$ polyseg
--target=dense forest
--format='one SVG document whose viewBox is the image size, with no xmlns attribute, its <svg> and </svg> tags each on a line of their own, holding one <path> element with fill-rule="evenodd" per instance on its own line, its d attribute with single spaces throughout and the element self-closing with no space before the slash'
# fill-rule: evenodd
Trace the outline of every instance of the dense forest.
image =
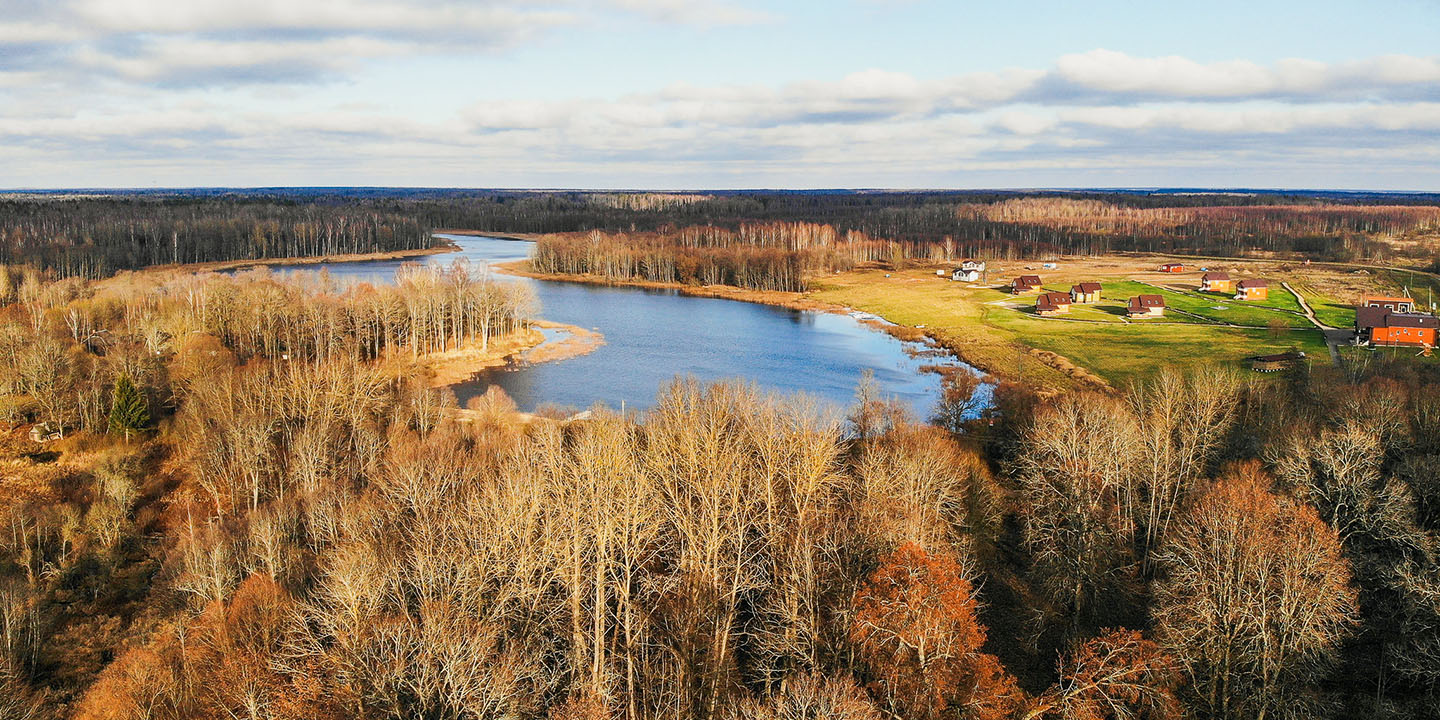
<svg viewBox="0 0 1440 720">
<path fill-rule="evenodd" d="M 305 203 L 262 197 L 220 199 L 185 196 L 92 196 L 49 198 L 44 196 L 0 199 L 0 263 L 32 265 L 68 276 L 103 277 L 118 271 L 156 265 L 426 249 L 434 242 L 412 214 L 399 213 L 362 201 L 315 202 Z"/>
<path fill-rule="evenodd" d="M 95 277 L 156 264 L 407 250 L 429 247 L 432 229 L 468 229 L 504 233 L 626 233 L 637 245 L 686 233 L 745 239 L 749 228 L 826 225 L 837 238 L 857 238 L 909 257 L 963 256 L 1012 259 L 1066 253 L 1097 254 L 1114 250 L 1236 256 L 1253 253 L 1342 261 L 1362 260 L 1426 267 L 1440 260 L 1429 244 L 1415 242 L 1440 234 L 1440 200 L 1433 195 L 1129 192 L 966 192 L 740 191 L 703 193 L 415 190 L 399 189 L 263 189 L 243 191 L 111 192 L 86 194 L 14 193 L 0 198 L 0 262 L 31 264 L 70 276 Z M 759 242 L 754 258 L 723 257 L 751 252 L 747 247 L 704 253 L 719 275 L 734 274 L 726 266 L 780 263 L 771 247 Z M 812 264 L 813 249 L 782 262 Z M 641 269 L 637 277 L 672 274 L 668 268 Z M 676 252 L 677 262 L 694 252 Z"/>
<path fill-rule="evenodd" d="M 11 718 L 1083 718 L 1433 717 L 1440 665 L 1440 376 L 1417 364 L 1297 368 L 1277 380 L 1222 371 L 1164 372 L 1122 392 L 1047 395 L 1006 383 L 977 419 L 967 374 L 954 375 L 929 426 L 860 384 L 853 407 L 840 412 L 741 385 L 676 381 L 644 416 L 596 412 L 587 421 L 523 420 L 497 391 L 459 411 L 447 391 L 427 389 L 397 358 L 504 331 L 525 316 L 527 300 L 455 271 L 416 271 L 393 288 L 331 287 L 327 277 L 121 275 L 103 282 L 54 278 L 27 267 L 7 270 L 0 351 L 8 432 L 0 449 L 0 717 Z M 24 432 L 41 421 L 65 437 L 37 445 Z"/>
<path fill-rule="evenodd" d="M 122 377 L 147 389 L 151 400 L 172 408 L 179 401 L 169 380 L 173 372 L 200 381 L 226 364 L 402 360 L 472 345 L 485 351 L 492 339 L 521 330 L 532 318 L 536 305 L 526 285 L 491 281 L 457 262 L 448 268 L 403 265 L 393 285 L 338 285 L 324 273 L 274 274 L 262 269 L 235 275 L 174 272 L 127 273 L 97 284 L 73 278 L 50 282 L 34 269 L 0 266 L 0 301 L 9 305 L 0 325 L 0 419 L 13 423 L 23 419 L 41 421 L 61 435 L 72 428 L 95 432 L 107 429 L 110 388 Z"/>
<path fill-rule="evenodd" d="M 539 273 L 596 275 L 615 280 L 711 285 L 723 284 L 760 290 L 802 291 L 812 275 L 850 269 L 860 262 L 898 259 L 907 249 L 899 243 L 875 240 L 854 231 L 841 235 L 832 226 L 809 223 L 753 223 L 731 230 L 710 226 L 689 227 L 669 233 L 627 233 L 547 234 L 538 238 L 529 267 Z"/>
</svg>

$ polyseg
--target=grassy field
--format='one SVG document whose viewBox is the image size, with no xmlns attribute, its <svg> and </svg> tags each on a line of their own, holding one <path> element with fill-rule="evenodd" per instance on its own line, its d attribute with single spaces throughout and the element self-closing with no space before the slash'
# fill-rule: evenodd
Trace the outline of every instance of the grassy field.
<svg viewBox="0 0 1440 720">
<path fill-rule="evenodd" d="M 1246 357 L 1300 349 L 1315 363 L 1331 362 L 1322 334 L 1305 318 L 1295 297 L 1281 285 L 1285 281 L 1305 298 L 1321 323 L 1340 329 L 1354 326 L 1355 305 L 1363 294 L 1412 294 L 1423 307 L 1433 293 L 1440 300 L 1440 279 L 1419 273 L 1265 260 L 1209 260 L 1210 270 L 1225 270 L 1235 279 L 1264 278 L 1270 282 L 1269 298 L 1262 301 L 1235 301 L 1232 294 L 1199 293 L 1200 272 L 1168 274 L 1155 271 L 1163 257 L 1117 255 L 1060 258 L 1055 269 L 1014 262 L 992 262 L 986 283 L 956 283 L 935 275 L 935 268 L 894 271 L 864 269 L 816 279 L 810 299 L 868 311 L 899 324 L 922 328 L 968 361 L 999 376 L 1057 389 L 1086 383 L 1087 372 L 1117 387 L 1167 366 L 1212 362 L 1246 368 Z M 1039 274 L 1045 291 L 1066 292 L 1075 282 L 1100 281 L 1104 300 L 1093 305 L 1072 305 L 1069 313 L 1052 318 L 1039 317 L 1034 310 L 1037 293 L 1011 295 L 1007 283 L 1020 274 Z M 1127 298 L 1141 294 L 1161 294 L 1170 309 L 1164 318 L 1136 320 L 1124 318 Z M 1411 351 L 1345 349 L 1355 357 L 1416 355 Z M 1440 362 L 1440 352 L 1423 362 Z"/>
<path fill-rule="evenodd" d="M 1298 304 L 1290 294 L 1281 288 L 1275 288 L 1289 300 L 1288 305 L 1273 295 L 1264 304 L 1247 301 L 1235 301 L 1231 294 L 1204 293 L 1194 290 L 1159 289 L 1141 282 L 1131 281 L 1103 283 L 1106 291 L 1114 290 L 1122 299 L 1141 294 L 1161 294 L 1165 299 L 1168 308 L 1179 310 L 1219 323 L 1267 328 L 1272 320 L 1279 320 L 1287 327 L 1313 327 L 1301 312 Z"/>
<path fill-rule="evenodd" d="M 1291 286 L 1303 296 L 1311 307 L 1318 321 L 1327 325 L 1338 328 L 1353 327 L 1355 320 L 1355 309 L 1353 305 L 1316 289 L 1310 285 L 1304 284 L 1296 284 Z"/>
<path fill-rule="evenodd" d="M 897 323 L 925 328 L 970 362 L 1005 377 L 1056 388 L 1076 384 L 1073 375 L 1030 349 L 1053 353 L 1100 376 L 1112 385 L 1122 385 L 1164 366 L 1217 361 L 1243 368 L 1246 357 L 1298 348 L 1322 363 L 1330 360 L 1320 333 L 1301 316 L 1275 309 L 1285 307 L 1282 299 L 1275 307 L 1263 307 L 1154 287 L 1122 277 L 1101 280 L 1105 301 L 1091 306 L 1075 305 L 1065 319 L 1042 318 L 1034 314 L 1035 294 L 1015 296 L 995 286 L 972 286 L 933 276 L 933 271 L 884 272 L 879 270 L 862 270 L 824 278 L 809 295 L 817 300 L 857 308 Z M 1172 312 L 1160 320 L 1124 321 L 1124 306 L 1131 294 L 1162 294 L 1170 305 L 1202 315 L 1203 319 Z M 1265 326 L 1271 318 L 1281 318 L 1286 326 L 1277 331 L 1226 327 L 1214 321 Z M 1073 281 L 1045 282 L 1045 290 L 1067 291 Z M 1292 296 L 1289 305 L 1299 310 Z"/>
<path fill-rule="evenodd" d="M 1293 347 L 1328 362 L 1328 353 L 1320 333 L 1314 330 L 1292 329 L 1273 336 L 1268 330 L 1242 329 L 1195 323 L 1139 323 L 1108 325 L 1054 322 L 1007 313 L 993 311 L 986 317 L 986 324 L 1005 329 L 1031 346 L 1056 353 L 1095 372 L 1116 386 L 1149 374 L 1160 367 L 1219 361 L 1241 367 L 1245 358 L 1253 355 L 1283 352 Z"/>
</svg>

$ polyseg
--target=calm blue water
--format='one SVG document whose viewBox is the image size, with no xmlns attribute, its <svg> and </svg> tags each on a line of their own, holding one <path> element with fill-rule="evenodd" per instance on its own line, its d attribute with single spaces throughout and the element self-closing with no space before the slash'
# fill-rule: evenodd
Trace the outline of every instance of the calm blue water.
<svg viewBox="0 0 1440 720">
<path fill-rule="evenodd" d="M 907 403 L 921 419 L 929 416 L 940 390 L 939 375 L 920 372 L 921 365 L 955 362 L 947 357 L 911 357 L 906 351 L 907 344 L 864 326 L 849 316 L 792 310 L 744 302 L 684 296 L 675 292 L 534 280 L 496 274 L 496 278 L 530 284 L 539 300 L 541 318 L 600 331 L 606 343 L 590 354 L 553 362 L 491 369 L 454 388 L 461 403 L 494 384 L 504 389 L 524 411 L 548 404 L 582 409 L 597 403 L 643 409 L 652 404 L 660 388 L 679 374 L 703 380 L 742 379 L 779 392 L 804 392 L 840 406 L 849 406 L 863 369 L 872 369 L 883 394 Z M 526 258 L 531 246 L 528 242 L 448 235 L 463 251 L 426 257 L 424 262 L 446 264 L 462 259 L 474 267 Z M 320 265 L 287 266 L 294 269 L 326 270 L 335 278 L 389 283 L 402 261 L 366 261 Z"/>
</svg>

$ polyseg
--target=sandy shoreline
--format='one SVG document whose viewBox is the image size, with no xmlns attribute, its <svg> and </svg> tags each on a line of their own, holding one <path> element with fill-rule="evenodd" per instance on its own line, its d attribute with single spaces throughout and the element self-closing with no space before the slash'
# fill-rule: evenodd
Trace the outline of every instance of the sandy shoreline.
<svg viewBox="0 0 1440 720">
<path fill-rule="evenodd" d="M 429 386 L 436 388 L 451 386 L 467 382 L 486 369 L 513 364 L 529 364 L 561 360 L 589 353 L 604 344 L 604 338 L 600 333 L 576 326 L 536 319 L 525 330 L 500 338 L 493 339 L 485 350 L 473 345 L 420 357 L 413 362 L 415 368 L 429 376 Z M 548 338 L 542 330 L 559 331 L 560 337 Z"/>
<path fill-rule="evenodd" d="M 543 320 L 536 320 L 534 326 L 548 330 L 559 331 L 563 335 L 526 350 L 514 358 L 514 362 L 528 364 L 556 361 L 571 358 L 590 353 L 606 343 L 604 337 L 600 332 L 572 325 Z"/>
</svg>

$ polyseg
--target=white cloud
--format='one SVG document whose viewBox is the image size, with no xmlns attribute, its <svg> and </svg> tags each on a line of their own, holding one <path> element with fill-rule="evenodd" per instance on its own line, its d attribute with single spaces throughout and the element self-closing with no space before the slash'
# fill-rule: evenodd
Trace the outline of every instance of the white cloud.
<svg viewBox="0 0 1440 720">
<path fill-rule="evenodd" d="M 711 0 L 612 0 L 615 6 L 659 22 L 710 27 L 734 25 L 750 25 L 776 22 L 778 18 L 771 13 Z"/>
<path fill-rule="evenodd" d="M 1140 58 L 1109 50 L 1099 49 L 1088 52 L 1063 56 L 1057 61 L 1051 86 L 1075 91 L 1195 99 L 1214 99 L 1270 97 L 1323 98 L 1349 93 L 1386 93 L 1400 88 L 1434 93 L 1440 83 L 1440 57 L 1387 56 L 1331 65 L 1306 59 L 1285 59 L 1270 67 L 1242 60 L 1203 64 L 1181 57 Z"/>
<path fill-rule="evenodd" d="M 648 0 L 557 0 L 541 4 L 513 0 L 461 3 L 341 0 L 172 3 L 149 0 L 75 0 L 0 22 L 0 185 L 137 184 L 124 174 L 142 168 L 185 183 L 377 183 L 451 185 L 628 185 L 945 185 L 969 173 L 1110 170 L 1129 168 L 1321 167 L 1340 177 L 1362 151 L 1389 164 L 1390 172 L 1440 187 L 1440 58 L 1391 55 L 1340 63 L 1291 58 L 1266 65 L 1244 60 L 1204 63 L 1181 57 L 1143 58 L 1103 49 L 1061 57 L 1049 68 L 1013 68 L 926 78 L 881 67 L 792 83 L 676 84 L 625 94 L 544 100 L 485 97 L 484 86 L 457 84 L 459 112 L 395 106 L 381 97 L 345 97 L 344 85 L 376 59 L 402 61 L 419 53 L 489 53 L 568 25 L 584 26 L 606 9 L 656 22 L 710 27 L 772 20 L 736 5 Z"/>
<path fill-rule="evenodd" d="M 143 83 L 174 79 L 193 84 L 240 84 L 312 80 L 367 59 L 456 52 L 497 54 L 567 26 L 595 25 L 617 9 L 642 15 L 661 23 L 711 26 L 765 20 L 771 16 L 724 3 L 657 0 L 265 0 L 51 0 L 0 14 L 0 74 L 40 64 L 56 73 L 112 72 L 120 79 Z"/>
</svg>

